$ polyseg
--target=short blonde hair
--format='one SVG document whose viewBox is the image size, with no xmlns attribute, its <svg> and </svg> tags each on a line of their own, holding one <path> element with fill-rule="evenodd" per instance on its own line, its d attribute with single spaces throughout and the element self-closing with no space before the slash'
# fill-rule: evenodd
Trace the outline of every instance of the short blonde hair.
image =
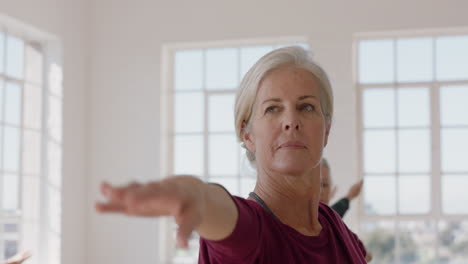
<svg viewBox="0 0 468 264">
<path fill-rule="evenodd" d="M 284 67 L 290 67 L 307 70 L 318 80 L 320 89 L 320 98 L 321 110 L 324 116 L 327 125 L 331 124 L 333 112 L 333 95 L 330 82 L 328 77 L 324 70 L 312 59 L 311 53 L 299 46 L 291 46 L 277 49 L 268 53 L 258 60 L 246 74 L 241 82 L 236 95 L 235 108 L 235 125 L 237 137 L 240 142 L 243 142 L 242 135 L 242 128 L 244 121 L 247 126 L 252 115 L 252 111 L 259 86 L 267 74 L 277 69 Z M 247 157 L 251 162 L 255 159 L 254 155 L 247 150 Z"/>
</svg>

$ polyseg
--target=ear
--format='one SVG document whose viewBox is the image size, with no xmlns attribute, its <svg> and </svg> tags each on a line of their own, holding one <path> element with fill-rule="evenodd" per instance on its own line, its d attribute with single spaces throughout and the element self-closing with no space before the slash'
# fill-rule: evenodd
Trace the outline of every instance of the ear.
<svg viewBox="0 0 468 264">
<path fill-rule="evenodd" d="M 330 134 L 331 125 L 331 121 L 330 123 L 326 123 L 325 126 L 324 142 L 324 147 L 327 146 L 329 134 Z"/>
<path fill-rule="evenodd" d="M 245 119 L 242 123 L 241 130 L 241 136 L 244 143 L 246 147 L 249 151 L 254 153 L 255 151 L 255 146 L 252 135 L 251 134 L 249 130 L 248 132 L 247 126 L 247 122 L 246 124 Z"/>
</svg>

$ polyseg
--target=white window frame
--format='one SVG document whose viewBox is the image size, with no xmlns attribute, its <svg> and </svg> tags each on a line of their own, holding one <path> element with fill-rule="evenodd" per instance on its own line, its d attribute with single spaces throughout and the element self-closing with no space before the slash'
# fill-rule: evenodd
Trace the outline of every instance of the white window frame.
<svg viewBox="0 0 468 264">
<path fill-rule="evenodd" d="M 302 36 L 294 36 L 290 37 L 284 37 L 236 40 L 182 43 L 170 43 L 163 45 L 161 59 L 162 63 L 161 74 L 160 114 L 160 179 L 168 177 L 173 170 L 173 148 L 174 144 L 173 140 L 174 112 L 173 114 L 174 90 L 174 71 L 173 73 L 175 53 L 180 50 L 196 49 L 239 48 L 246 46 L 273 46 L 284 45 L 305 44 L 309 43 L 307 38 Z M 173 220 L 170 218 L 163 218 L 160 222 L 159 243 L 160 263 L 172 263 L 175 251 L 173 246 L 175 243 L 173 235 Z M 207 126 L 208 114 L 208 102 L 207 98 L 212 94 L 235 94 L 237 89 L 231 89 L 227 90 L 219 90 L 211 91 L 201 90 L 204 95 L 204 126 L 203 130 L 204 144 L 204 172 L 201 176 L 203 180 L 207 180 L 208 175 L 207 171 L 208 167 L 208 136 L 211 134 Z M 221 136 L 224 132 L 215 132 Z M 240 64 L 237 72 L 241 73 Z M 238 174 L 237 178 L 240 182 L 241 177 Z M 240 79 L 244 76 L 239 76 Z"/>
<path fill-rule="evenodd" d="M 18 205 L 19 212 L 13 216 L 9 215 L 5 216 L 0 214 L 0 223 L 5 219 L 16 219 L 18 226 L 18 236 L 16 236 L 18 243 L 18 251 L 31 250 L 32 256 L 28 263 L 61 263 L 61 219 L 62 145 L 62 112 L 63 102 L 62 45 L 60 39 L 54 35 L 24 23 L 6 15 L 0 14 L 0 31 L 6 35 L 12 35 L 24 41 L 25 45 L 29 43 L 40 47 L 43 58 L 42 84 L 34 84 L 41 88 L 42 99 L 40 129 L 35 132 L 40 132 L 40 157 L 39 186 L 40 206 L 38 219 L 34 220 L 24 219 L 22 206 L 23 180 L 26 174 L 22 171 L 23 145 L 23 134 L 28 128 L 24 126 L 23 112 L 21 111 L 19 144 L 20 162 L 18 174 L 19 178 Z M 34 247 L 25 246 L 25 239 L 30 240 L 29 234 L 25 233 L 23 229 L 25 222 L 31 223 L 37 231 L 37 241 L 27 241 L 27 244 Z M 21 90 L 21 109 L 23 109 L 25 85 L 28 82 L 24 73 L 22 80 L 14 80 L 7 76 L 6 72 L 0 76 L 6 81 L 12 80 L 20 84 Z M 50 98 L 55 98 L 60 104 L 56 110 L 60 120 L 53 120 L 60 123 L 54 123 L 51 119 Z M 59 214 L 51 216 L 51 203 L 59 202 L 58 206 Z M 60 201 L 54 200 L 50 189 L 54 189 L 59 196 Z M 50 153 L 52 144 L 57 147 L 58 157 Z M 57 168 L 51 168 L 52 162 L 57 165 Z M 0 63 L 6 64 L 6 46 L 5 49 L 5 61 Z M 57 177 L 61 178 L 52 180 L 52 177 Z M 27 60 L 25 52 L 23 59 Z M 24 62 L 24 72 L 27 66 Z"/>
<path fill-rule="evenodd" d="M 357 173 L 359 178 L 363 178 L 365 174 L 364 169 L 364 152 L 363 148 L 364 144 L 363 136 L 365 130 L 363 116 L 363 100 L 362 96 L 365 89 L 382 88 L 387 88 L 396 90 L 400 87 L 408 88 L 415 87 L 428 87 L 430 91 L 429 95 L 430 117 L 431 162 L 430 181 L 430 211 L 426 214 L 416 214 L 412 215 L 408 214 L 400 215 L 398 212 L 399 208 L 398 187 L 396 183 L 396 213 L 393 215 L 366 215 L 363 194 L 358 198 L 359 209 L 359 213 L 358 217 L 359 223 L 366 222 L 371 222 L 386 221 L 394 223 L 395 233 L 395 259 L 396 263 L 400 263 L 400 239 L 399 221 L 433 221 L 435 229 L 435 238 L 436 262 L 439 258 L 439 244 L 438 237 L 440 236 L 438 223 L 441 221 L 468 221 L 468 215 L 447 215 L 442 212 L 442 199 L 441 182 L 442 178 L 441 163 L 441 150 L 440 135 L 442 128 L 440 124 L 440 88 L 447 85 L 468 85 L 468 80 L 458 81 L 436 81 L 436 48 L 435 41 L 436 37 L 463 35 L 468 35 L 468 28 L 449 28 L 447 29 L 433 29 L 408 31 L 372 32 L 360 33 L 353 35 L 353 81 L 356 89 L 357 137 L 357 154 L 359 161 L 357 165 Z M 363 84 L 359 83 L 359 41 L 368 40 L 391 40 L 395 41 L 401 38 L 423 38 L 433 38 L 433 58 L 432 81 L 424 82 L 398 82 L 396 77 L 397 73 L 397 53 L 394 51 L 394 82 L 373 84 L 369 83 Z M 397 125 L 391 130 L 396 132 L 396 155 L 398 155 L 398 131 L 401 129 Z M 467 126 L 452 126 L 449 128 L 468 128 Z M 396 171 L 395 174 L 397 180 L 400 172 Z M 362 232 L 362 226 L 360 223 L 358 231 Z M 394 44 L 394 50 L 396 50 L 396 44 Z"/>
</svg>

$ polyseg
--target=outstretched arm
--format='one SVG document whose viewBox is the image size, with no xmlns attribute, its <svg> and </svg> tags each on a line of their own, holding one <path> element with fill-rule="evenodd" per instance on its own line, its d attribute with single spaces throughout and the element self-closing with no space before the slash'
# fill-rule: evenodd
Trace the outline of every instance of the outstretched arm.
<svg viewBox="0 0 468 264">
<path fill-rule="evenodd" d="M 20 264 L 24 262 L 26 260 L 31 257 L 32 254 L 28 251 L 24 251 L 19 253 L 18 253 L 12 257 L 6 260 L 5 264 Z"/>
<path fill-rule="evenodd" d="M 135 216 L 157 217 L 162 216 L 173 216 L 179 227 L 177 234 L 177 242 L 179 247 L 187 247 L 190 234 L 195 231 L 202 237 L 209 240 L 221 240 L 229 236 L 234 229 L 238 216 L 237 208 L 229 194 L 220 186 L 211 184 L 207 184 L 195 177 L 191 176 L 175 176 L 160 181 L 144 184 L 133 183 L 125 186 L 119 187 L 112 186 L 107 183 L 103 183 L 101 187 L 102 194 L 107 198 L 107 202 L 100 202 L 96 203 L 96 211 L 103 213 L 117 213 Z"/>
</svg>

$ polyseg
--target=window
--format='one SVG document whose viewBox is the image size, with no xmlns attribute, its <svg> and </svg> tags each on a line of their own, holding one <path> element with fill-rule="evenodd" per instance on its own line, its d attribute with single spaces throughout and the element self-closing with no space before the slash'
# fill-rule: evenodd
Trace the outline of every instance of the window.
<svg viewBox="0 0 468 264">
<path fill-rule="evenodd" d="M 58 61 L 52 52 L 58 50 L 48 45 L 54 42 L 44 35 L 9 18 L 0 16 L 0 210 L 0 262 L 23 250 L 30 250 L 34 256 L 27 263 L 60 263 L 61 171 L 61 107 L 62 103 L 61 86 L 61 72 Z"/>
<path fill-rule="evenodd" d="M 468 184 L 468 79 L 468 34 L 430 34 L 417 34 L 391 35 L 385 37 L 359 36 L 356 41 L 357 85 L 359 108 L 360 174 L 365 180 L 364 195 L 361 201 L 361 232 L 364 241 L 378 263 L 464 263 L 468 261 L 468 193 L 464 190 Z"/>
<path fill-rule="evenodd" d="M 249 192 L 253 190 L 256 180 L 256 173 L 250 166 L 241 147 L 236 138 L 234 123 L 234 108 L 235 94 L 241 79 L 253 64 L 262 56 L 280 46 L 306 42 L 302 39 L 286 40 L 251 41 L 234 43 L 219 43 L 187 45 L 170 45 L 165 52 L 167 62 L 163 65 L 172 65 L 162 74 L 169 79 L 162 85 L 167 89 L 162 91 L 162 119 L 165 126 L 162 133 L 161 142 L 168 142 L 161 153 L 161 157 L 170 157 L 160 163 L 169 167 L 162 169 L 161 175 L 192 174 L 199 176 L 205 181 L 219 183 L 228 189 L 231 194 L 243 197 L 248 197 Z M 174 232 L 166 232 L 162 237 L 161 244 L 167 247 L 160 249 L 168 255 L 162 261 L 166 264 L 170 259 L 174 263 L 196 263 L 198 259 L 198 237 L 194 235 L 189 243 L 190 250 L 175 250 Z M 175 226 L 171 221 L 163 224 L 162 233 L 169 229 L 175 231 Z"/>
</svg>

